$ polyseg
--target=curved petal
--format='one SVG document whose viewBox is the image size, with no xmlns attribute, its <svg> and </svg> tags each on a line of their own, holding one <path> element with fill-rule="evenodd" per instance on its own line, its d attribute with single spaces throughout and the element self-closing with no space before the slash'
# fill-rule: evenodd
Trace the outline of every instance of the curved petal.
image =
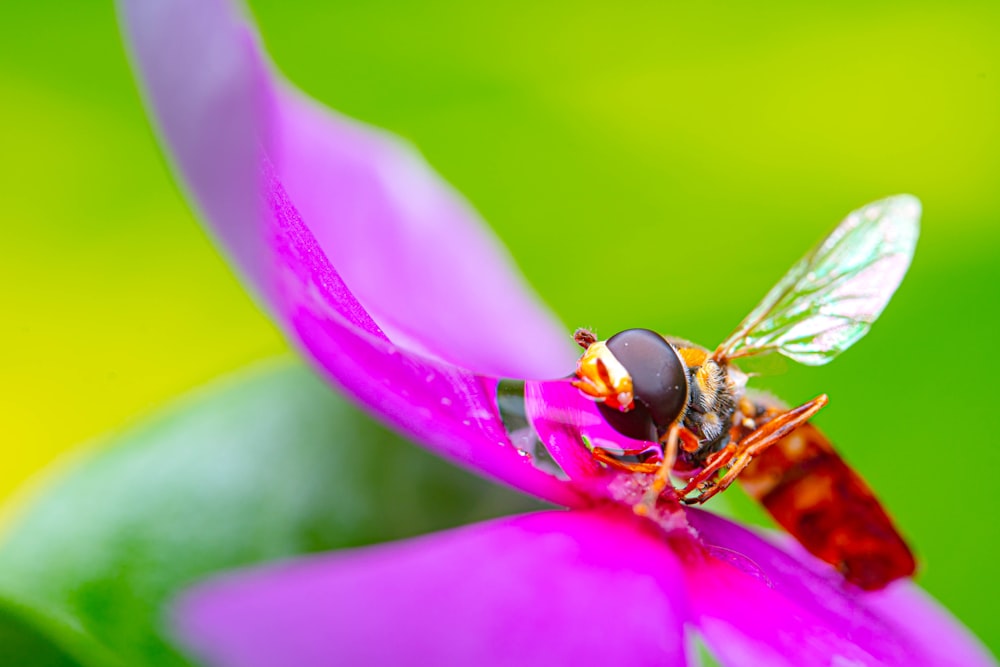
<svg viewBox="0 0 1000 667">
<path fill-rule="evenodd" d="M 273 296 L 270 251 L 266 243 L 266 214 L 255 195 L 261 187 L 259 165 L 268 151 L 267 136 L 260 131 L 269 124 L 270 99 L 265 70 L 252 35 L 233 8 L 219 1 L 173 0 L 148 2 L 124 0 L 118 2 L 121 26 L 128 43 L 147 107 L 155 119 L 161 143 L 190 199 L 244 275 L 268 303 Z"/>
<path fill-rule="evenodd" d="M 925 663 L 934 665 L 995 666 L 997 662 L 980 642 L 946 610 L 920 588 L 910 582 L 900 582 L 882 591 L 866 594 L 866 603 L 885 617 L 892 618 L 901 630 L 908 633 L 910 641 L 918 653 L 925 657 Z"/>
<path fill-rule="evenodd" d="M 383 419 L 442 454 L 547 500 L 571 506 L 582 502 L 569 484 L 536 466 L 530 455 L 513 445 L 497 411 L 496 379 L 477 375 L 445 363 L 424 358 L 389 342 L 353 297 L 322 252 L 318 251 L 312 238 L 276 180 L 271 183 L 275 257 L 279 285 L 278 314 L 307 354 L 312 356 L 323 372 Z"/>
<path fill-rule="evenodd" d="M 909 582 L 899 582 L 885 592 L 870 594 L 848 584 L 833 569 L 804 553 L 792 556 L 747 529 L 702 511 L 689 511 L 689 520 L 706 544 L 721 558 L 685 559 L 694 614 L 704 638 L 713 653 L 727 666 L 754 665 L 902 665 L 906 666 L 994 665 L 974 640 L 955 625 L 943 612 L 912 594 L 897 592 L 897 587 L 908 591 Z M 927 644 L 940 638 L 951 650 L 927 651 Z M 914 605 L 907 614 L 898 614 L 897 604 L 903 602 Z M 926 624 L 912 625 L 914 618 Z"/>
<path fill-rule="evenodd" d="M 174 611 L 176 632 L 193 653 L 215 667 L 313 666 L 337 664 L 533 665 L 685 665 L 683 624 L 686 615 L 676 559 L 664 544 L 616 514 L 571 511 L 541 513 L 491 522 L 405 542 L 308 559 L 231 576 L 198 587 L 183 597 Z"/>
<path fill-rule="evenodd" d="M 164 143 L 203 214 L 293 340 L 334 380 L 378 415 L 443 454 L 553 502 L 574 504 L 574 497 L 563 482 L 534 467 L 528 456 L 510 443 L 495 408 L 495 383 L 439 360 L 458 349 L 459 361 L 533 373 L 558 367 L 563 374 L 574 362 L 555 327 L 521 286 L 520 281 L 464 206 L 405 150 L 383 136 L 346 121 L 323 117 L 275 81 L 258 49 L 256 36 L 235 7 L 221 0 L 120 1 L 120 9 L 152 111 L 156 115 Z M 391 312 L 400 300 L 428 305 L 422 315 L 405 309 L 390 322 L 407 340 L 392 342 L 334 267 L 327 261 L 329 248 L 347 262 L 378 313 Z M 275 154 L 315 212 L 324 207 L 345 213 L 336 224 L 351 230 L 324 229 L 327 247 L 321 246 L 289 197 L 272 159 Z M 304 184 L 309 165 L 339 182 Z M 501 304 L 508 326 L 489 332 L 482 329 L 496 325 L 495 304 Z M 309 141 L 295 133 L 300 115 Z M 424 353 L 405 347 L 419 337 Z M 446 244 L 448 238 L 470 243 L 468 248 Z M 437 330 L 442 317 L 453 325 Z M 328 227 L 335 221 L 326 214 L 322 222 Z M 404 249 L 424 256 L 406 258 Z"/>
<path fill-rule="evenodd" d="M 594 447 L 618 454 L 640 455 L 651 454 L 662 459 L 662 451 L 657 443 L 629 439 L 612 428 L 598 410 L 597 403 L 587 398 L 567 380 L 557 381 L 530 381 L 525 383 L 525 407 L 526 417 L 538 438 L 545 446 L 547 452 L 573 482 L 576 488 L 584 490 L 592 498 L 607 498 L 631 506 L 640 501 L 648 483 L 647 477 L 601 465 L 591 452 Z"/>
<path fill-rule="evenodd" d="M 567 382 L 525 382 L 525 406 L 526 418 L 538 437 L 555 461 L 570 478 L 600 477 L 605 473 L 595 458 L 588 453 L 583 437 L 591 428 L 600 428 L 606 424 L 598 413 L 594 403 L 582 397 L 579 391 Z"/>
<path fill-rule="evenodd" d="M 397 139 L 321 109 L 282 81 L 268 65 L 254 30 L 235 3 L 224 0 L 118 0 L 123 28 L 131 45 L 133 60 L 167 151 L 206 220 L 270 306 L 275 307 L 266 234 L 267 210 L 259 207 L 268 194 L 257 169 L 267 159 L 317 239 L 317 250 L 327 254 L 352 290 L 397 343 L 465 367 L 496 375 L 547 377 L 562 374 L 574 363 L 568 336 L 528 290 L 503 249 L 466 202 L 432 171 L 417 153 Z"/>
<path fill-rule="evenodd" d="M 451 362 L 489 374 L 522 377 L 554 377 L 565 373 L 576 360 L 566 329 L 544 310 L 513 267 L 512 259 L 463 198 L 433 172 L 420 155 L 396 138 L 329 112 L 286 85 L 277 87 L 274 164 L 282 182 L 325 253 L 360 300 L 395 341 L 419 346 Z"/>
</svg>

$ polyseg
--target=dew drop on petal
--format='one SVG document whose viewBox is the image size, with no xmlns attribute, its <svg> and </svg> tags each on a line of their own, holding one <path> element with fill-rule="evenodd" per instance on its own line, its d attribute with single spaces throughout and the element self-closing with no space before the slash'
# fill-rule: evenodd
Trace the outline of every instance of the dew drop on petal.
<svg viewBox="0 0 1000 667">
<path fill-rule="evenodd" d="M 745 555 L 736 551 L 722 547 L 711 545 L 707 545 L 707 550 L 711 556 L 732 566 L 744 573 L 758 580 L 771 588 L 775 587 L 772 582 L 763 571 L 757 563 Z"/>
</svg>

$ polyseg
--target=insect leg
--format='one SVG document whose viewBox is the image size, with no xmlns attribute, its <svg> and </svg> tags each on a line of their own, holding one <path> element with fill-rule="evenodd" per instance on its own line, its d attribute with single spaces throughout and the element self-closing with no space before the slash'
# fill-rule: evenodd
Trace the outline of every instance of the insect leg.
<svg viewBox="0 0 1000 667">
<path fill-rule="evenodd" d="M 680 492 L 684 503 L 691 504 L 701 504 L 730 486 L 755 456 L 782 439 L 817 413 L 828 401 L 828 397 L 824 394 L 806 403 L 780 414 L 759 427 L 737 443 L 728 445 L 720 454 L 732 448 L 733 454 L 727 457 L 728 469 L 721 479 L 709 486 L 709 478 L 703 476 L 704 470 L 691 482 L 701 479 L 701 483 L 694 485 L 690 484 Z M 697 487 L 701 493 L 695 498 L 683 498 Z M 712 463 L 705 470 L 712 468 L 712 475 L 723 466 Z"/>
<path fill-rule="evenodd" d="M 713 454 L 708 458 L 707 465 L 698 472 L 698 474 L 691 478 L 686 486 L 678 492 L 680 497 L 683 498 L 692 492 L 697 489 L 704 491 L 711 483 L 711 479 L 723 468 L 728 465 L 737 452 L 737 444 L 731 443 L 723 449 Z"/>
<path fill-rule="evenodd" d="M 660 463 L 633 462 L 623 461 L 617 458 L 610 452 L 599 447 L 594 447 L 590 450 L 592 456 L 598 461 L 611 467 L 620 470 L 628 472 L 648 474 L 656 473 L 660 467 Z"/>
<path fill-rule="evenodd" d="M 655 473 L 654 479 L 644 494 L 641 501 L 633 506 L 633 510 L 637 515 L 644 516 L 648 515 L 655 506 L 661 495 L 669 488 L 672 497 L 676 503 L 676 492 L 670 481 L 670 473 L 677 458 L 679 442 L 684 439 L 682 435 L 686 430 L 679 423 L 675 422 L 661 439 L 664 444 L 664 456 Z"/>
<path fill-rule="evenodd" d="M 679 435 L 682 428 L 676 421 L 670 428 L 665 436 L 664 455 L 663 459 L 655 476 L 647 495 L 651 497 L 654 502 L 659 496 L 670 484 L 669 477 L 678 453 L 678 447 Z"/>
</svg>

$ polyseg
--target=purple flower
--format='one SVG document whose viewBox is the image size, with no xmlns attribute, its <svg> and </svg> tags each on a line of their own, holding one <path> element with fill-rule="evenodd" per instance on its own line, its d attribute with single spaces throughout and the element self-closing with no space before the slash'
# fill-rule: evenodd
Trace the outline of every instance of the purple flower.
<svg viewBox="0 0 1000 667">
<path fill-rule="evenodd" d="M 223 0 L 120 0 L 121 18 L 144 91 L 166 149 L 192 199 L 249 284 L 296 345 L 331 381 L 376 415 L 443 456 L 568 509 L 504 519 L 400 543 L 324 555 L 236 574 L 203 584 L 184 596 L 173 613 L 179 638 L 209 664 L 229 666 L 360 664 L 689 664 L 691 638 L 696 632 L 725 665 L 984 665 L 994 661 L 966 631 L 907 580 L 876 593 L 863 593 L 793 545 L 781 547 L 709 512 L 676 509 L 640 519 L 630 510 L 644 481 L 597 465 L 580 439 L 612 438 L 593 404 L 564 382 L 526 382 L 522 404 L 529 431 L 503 423 L 497 404 L 498 377 L 539 378 L 566 376 L 576 358 L 565 332 L 536 301 L 513 270 L 509 259 L 463 200 L 436 177 L 415 153 L 396 139 L 320 108 L 275 74 L 240 9 Z M 545 452 L 557 465 L 545 466 L 538 455 Z"/>
</svg>

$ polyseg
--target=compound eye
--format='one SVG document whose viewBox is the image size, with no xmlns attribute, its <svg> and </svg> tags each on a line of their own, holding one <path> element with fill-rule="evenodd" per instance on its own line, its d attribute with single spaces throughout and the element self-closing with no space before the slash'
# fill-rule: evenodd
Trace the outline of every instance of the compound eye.
<svg viewBox="0 0 1000 667">
<path fill-rule="evenodd" d="M 607 340 L 608 349 L 631 376 L 637 414 L 628 419 L 623 419 L 628 413 L 607 420 L 613 427 L 629 437 L 634 437 L 633 433 L 649 434 L 648 427 L 640 422 L 650 419 L 658 437 L 663 434 L 682 413 L 688 401 L 688 380 L 686 366 L 675 349 L 660 335 L 648 329 L 629 329 L 616 334 Z M 601 410 L 607 418 L 609 411 Z M 626 431 L 618 426 L 627 427 Z"/>
</svg>

